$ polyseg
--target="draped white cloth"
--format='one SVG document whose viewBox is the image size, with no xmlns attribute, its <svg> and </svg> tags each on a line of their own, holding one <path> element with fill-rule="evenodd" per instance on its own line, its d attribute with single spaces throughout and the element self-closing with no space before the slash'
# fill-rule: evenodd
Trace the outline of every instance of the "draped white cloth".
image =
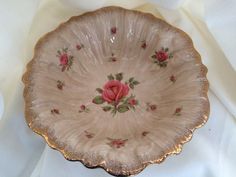
<svg viewBox="0 0 236 177">
<path fill-rule="evenodd" d="M 211 111 L 209 120 L 204 127 L 196 131 L 191 141 L 185 145 L 181 154 L 177 156 L 170 156 L 161 165 L 151 165 L 138 175 L 138 177 L 148 177 L 152 176 L 159 177 L 234 177 L 236 173 L 236 123 L 235 119 L 236 115 L 236 59 L 233 58 L 236 56 L 236 12 L 236 0 L 151 0 L 147 1 L 143 0 L 42 0 L 20 0 L 22 1 L 10 0 L 6 1 L 0 0 L 0 22 L 2 25 L 0 29 L 0 142 L 0 177 L 105 177 L 111 176 L 101 169 L 87 169 L 79 162 L 70 162 L 64 159 L 62 155 L 58 152 L 49 148 L 45 143 L 42 138 L 31 131 L 27 126 L 24 119 L 23 85 L 21 81 L 21 77 L 25 69 L 26 63 L 32 58 L 34 46 L 40 36 L 54 29 L 57 25 L 66 20 L 71 16 L 80 14 L 86 11 L 109 5 L 117 5 L 129 8 L 134 8 L 143 11 L 150 12 L 187 32 L 192 37 L 195 47 L 201 54 L 203 62 L 209 68 L 208 77 L 210 84 L 209 98 L 211 105 Z"/>
</svg>

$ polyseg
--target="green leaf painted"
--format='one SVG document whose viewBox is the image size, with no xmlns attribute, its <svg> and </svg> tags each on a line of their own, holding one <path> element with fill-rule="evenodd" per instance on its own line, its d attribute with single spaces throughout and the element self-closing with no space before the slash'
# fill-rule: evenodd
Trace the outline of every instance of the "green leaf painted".
<svg viewBox="0 0 236 177">
<path fill-rule="evenodd" d="M 171 52 L 169 55 L 169 58 L 173 58 L 173 54 Z"/>
<path fill-rule="evenodd" d="M 131 77 L 129 80 L 129 82 L 132 82 L 134 79 L 134 77 Z"/>
<path fill-rule="evenodd" d="M 114 80 L 115 79 L 113 75 L 111 74 L 106 77 L 110 80 Z"/>
<path fill-rule="evenodd" d="M 135 107 L 131 105 L 130 104 L 129 108 L 135 111 Z"/>
<path fill-rule="evenodd" d="M 73 63 L 73 57 L 70 57 L 68 61 L 68 65 L 71 66 Z"/>
<path fill-rule="evenodd" d="M 166 67 L 167 66 L 167 62 L 161 62 L 159 63 L 160 67 Z"/>
<path fill-rule="evenodd" d="M 152 55 L 151 57 L 156 59 L 157 58 L 156 55 Z"/>
<path fill-rule="evenodd" d="M 134 89 L 134 85 L 131 83 L 130 82 L 129 87 L 132 89 Z"/>
<path fill-rule="evenodd" d="M 113 100 L 110 104 L 114 106 L 116 105 L 116 102 L 114 101 Z"/>
<path fill-rule="evenodd" d="M 117 112 L 123 113 L 129 110 L 129 107 L 127 105 L 123 104 L 119 106 L 118 106 L 117 110 L 119 111 Z"/>
<path fill-rule="evenodd" d="M 97 96 L 93 99 L 93 103 L 97 104 L 101 104 L 105 102 L 104 101 L 101 96 Z"/>
<path fill-rule="evenodd" d="M 125 98 L 126 99 L 122 98 L 124 99 L 120 102 L 124 102 L 122 103 L 125 104 L 128 102 L 129 98 L 129 97 Z"/>
<path fill-rule="evenodd" d="M 103 109 L 103 111 L 108 112 L 106 111 L 110 111 L 112 107 L 110 106 L 106 106 L 102 107 Z"/>
<path fill-rule="evenodd" d="M 96 88 L 96 90 L 98 93 L 102 93 L 104 91 L 100 88 Z"/>
<path fill-rule="evenodd" d="M 114 107 L 111 112 L 113 115 L 114 117 L 117 111 Z"/>
<path fill-rule="evenodd" d="M 123 73 L 119 73 L 115 75 L 116 79 L 117 80 L 121 81 L 123 78 Z"/>
<path fill-rule="evenodd" d="M 63 72 L 66 70 L 67 66 L 63 66 L 61 70 Z"/>
<path fill-rule="evenodd" d="M 124 102 L 125 98 L 124 97 L 120 99 L 119 102 Z"/>
<path fill-rule="evenodd" d="M 133 85 L 137 85 L 141 83 L 139 82 L 135 80 L 135 81 L 132 82 Z"/>
</svg>

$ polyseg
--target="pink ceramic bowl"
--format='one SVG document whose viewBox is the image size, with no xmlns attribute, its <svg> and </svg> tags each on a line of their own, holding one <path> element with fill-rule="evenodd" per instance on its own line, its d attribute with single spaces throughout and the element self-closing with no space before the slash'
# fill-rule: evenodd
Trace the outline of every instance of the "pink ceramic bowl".
<svg viewBox="0 0 236 177">
<path fill-rule="evenodd" d="M 34 56 L 28 65 L 27 70 L 23 77 L 25 85 L 24 95 L 26 104 L 25 111 L 27 123 L 32 130 L 45 138 L 49 146 L 60 151 L 68 160 L 78 160 L 88 167 L 101 167 L 113 175 L 130 175 L 138 173 L 151 163 L 161 163 L 169 154 L 178 154 L 181 150 L 183 144 L 191 139 L 193 131 L 207 122 L 209 111 L 209 103 L 207 95 L 208 87 L 208 82 L 206 78 L 207 69 L 202 63 L 199 54 L 194 48 L 190 37 L 184 32 L 149 14 L 117 7 L 106 7 L 98 10 L 74 17 L 62 24 L 58 28 L 42 37 L 36 45 Z"/>
</svg>

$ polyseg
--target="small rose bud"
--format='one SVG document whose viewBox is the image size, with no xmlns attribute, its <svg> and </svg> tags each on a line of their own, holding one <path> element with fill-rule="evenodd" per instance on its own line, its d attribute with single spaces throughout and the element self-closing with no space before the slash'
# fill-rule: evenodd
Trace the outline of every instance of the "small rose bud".
<svg viewBox="0 0 236 177">
<path fill-rule="evenodd" d="M 133 105 L 137 105 L 137 100 L 133 99 L 131 99 L 127 102 L 129 102 L 129 104 L 135 106 Z"/>
<path fill-rule="evenodd" d="M 146 42 L 143 42 L 141 46 L 143 49 L 146 49 L 147 45 Z"/>
<path fill-rule="evenodd" d="M 157 106 L 155 105 L 150 105 L 150 109 L 153 111 L 156 110 Z"/>
<path fill-rule="evenodd" d="M 111 30 L 111 34 L 116 34 L 117 30 L 117 28 L 116 27 L 112 27 Z"/>
<path fill-rule="evenodd" d="M 86 106 L 85 105 L 81 105 L 80 108 L 81 110 L 85 110 L 86 108 Z"/>
</svg>

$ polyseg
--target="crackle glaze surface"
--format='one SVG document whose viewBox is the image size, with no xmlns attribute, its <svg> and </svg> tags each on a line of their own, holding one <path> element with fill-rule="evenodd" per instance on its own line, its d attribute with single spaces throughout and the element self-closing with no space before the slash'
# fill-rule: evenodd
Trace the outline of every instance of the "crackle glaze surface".
<svg viewBox="0 0 236 177">
<path fill-rule="evenodd" d="M 23 79 L 26 86 L 24 94 L 26 102 L 26 119 L 30 127 L 45 138 L 50 146 L 61 151 L 68 160 L 80 160 L 88 167 L 100 166 L 114 175 L 129 175 L 138 173 L 149 163 L 160 163 L 168 154 L 179 153 L 183 144 L 190 139 L 194 129 L 204 124 L 208 118 L 209 104 L 207 96 L 208 84 L 206 77 L 206 68 L 201 62 L 200 57 L 194 48 L 190 38 L 182 31 L 151 15 L 115 7 L 107 7 L 94 12 L 90 12 L 78 17 L 73 17 L 67 22 L 61 25 L 54 31 L 43 37 L 36 46 L 34 58 L 29 64 Z"/>
</svg>

